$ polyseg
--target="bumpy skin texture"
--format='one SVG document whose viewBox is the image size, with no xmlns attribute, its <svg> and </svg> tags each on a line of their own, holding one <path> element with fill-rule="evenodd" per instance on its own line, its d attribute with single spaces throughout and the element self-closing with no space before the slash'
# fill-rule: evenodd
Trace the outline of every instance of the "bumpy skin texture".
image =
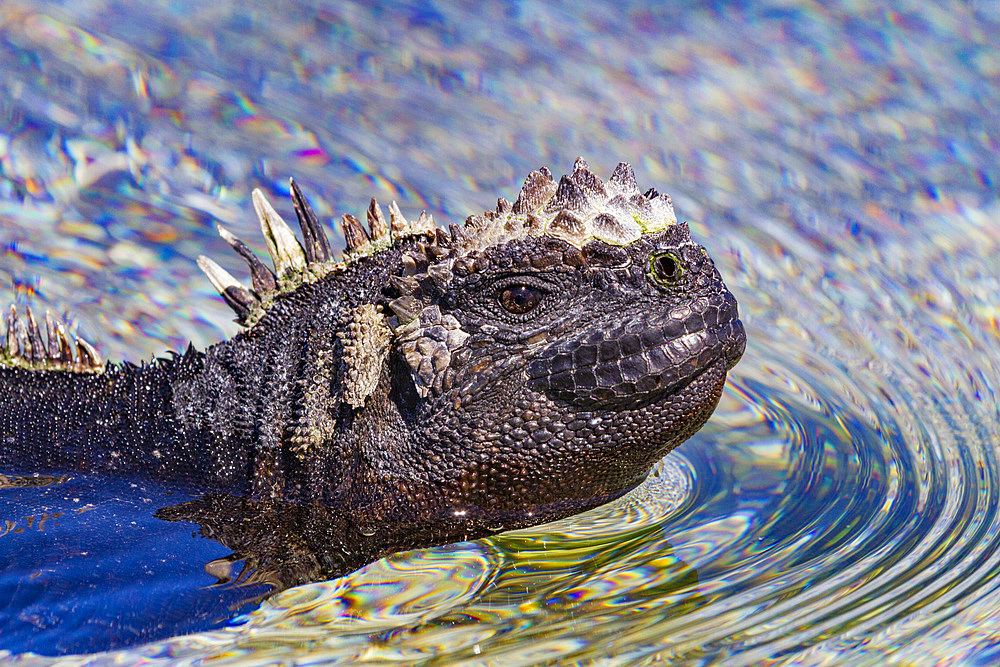
<svg viewBox="0 0 1000 667">
<path fill-rule="evenodd" d="M 371 215 L 373 239 L 345 218 L 352 253 L 347 264 L 324 268 L 284 289 L 281 259 L 274 292 L 258 266 L 254 291 L 212 277 L 239 315 L 253 325 L 232 340 L 140 367 L 110 365 L 101 375 L 18 368 L 0 368 L 0 473 L 103 471 L 182 480 L 212 494 L 202 500 L 160 511 L 163 518 L 192 520 L 238 551 L 259 553 L 257 565 L 274 568 L 298 532 L 297 572 L 282 579 L 284 584 L 335 574 L 394 550 L 489 534 L 569 515 L 621 495 L 640 482 L 654 463 L 704 425 L 719 400 L 728 371 L 743 353 L 745 338 L 734 300 L 704 249 L 691 240 L 687 226 L 668 218 L 648 223 L 670 201 L 653 191 L 640 196 L 625 164 L 605 186 L 581 162 L 557 187 L 547 171 L 533 172 L 517 200 L 448 232 L 421 225 L 397 225 L 395 206 L 391 236 L 380 212 Z M 309 265 L 325 262 L 322 250 L 307 250 Z M 256 537 L 240 526 L 265 526 Z M 605 204 L 619 216 L 595 213 Z"/>
</svg>

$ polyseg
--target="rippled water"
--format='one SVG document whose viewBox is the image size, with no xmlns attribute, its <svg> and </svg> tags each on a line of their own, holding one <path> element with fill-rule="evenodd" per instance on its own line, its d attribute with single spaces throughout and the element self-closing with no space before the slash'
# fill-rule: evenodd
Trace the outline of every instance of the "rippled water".
<svg viewBox="0 0 1000 667">
<path fill-rule="evenodd" d="M 13 280 L 17 300 L 75 311 L 79 328 L 110 358 L 144 358 L 192 338 L 200 347 L 235 331 L 228 312 L 194 268 L 193 256 L 207 251 L 243 275 L 211 224 L 221 218 L 252 238 L 247 192 L 257 184 L 279 193 L 291 173 L 316 195 L 319 212 L 359 211 L 372 194 L 452 221 L 516 192 L 519 178 L 542 163 L 565 171 L 579 153 L 601 174 L 622 159 L 633 161 L 641 181 L 669 193 L 739 298 L 750 345 L 711 424 L 664 462 L 659 475 L 624 501 L 549 526 L 387 558 L 341 579 L 285 591 L 227 627 L 133 647 L 101 659 L 260 661 L 309 659 L 476 664 L 703 662 L 993 664 L 1000 641 L 1000 492 L 998 386 L 1000 375 L 1000 78 L 996 4 L 899 3 L 893 12 L 859 3 L 672 3 L 665 7 L 497 3 L 469 13 L 450 5 L 332 6 L 280 12 L 216 3 L 209 9 L 144 2 L 143 8 L 97 2 L 70 6 L 5 4 L 1 9 L 0 182 L 0 271 Z M 200 562 L 171 566 L 197 582 L 211 542 Z M 0 558 L 23 558 L 8 535 L 0 536 Z M 102 548 L 95 570 L 114 553 Z"/>
</svg>

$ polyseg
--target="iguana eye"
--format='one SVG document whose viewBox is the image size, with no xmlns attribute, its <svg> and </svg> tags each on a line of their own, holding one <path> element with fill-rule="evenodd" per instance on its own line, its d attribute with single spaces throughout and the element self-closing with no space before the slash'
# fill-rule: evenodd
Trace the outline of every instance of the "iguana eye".
<svg viewBox="0 0 1000 667">
<path fill-rule="evenodd" d="M 679 258 L 673 253 L 667 252 L 654 255 L 650 257 L 649 266 L 649 272 L 654 281 L 663 286 L 668 286 L 674 284 L 680 278 L 683 273 L 683 269 Z"/>
<path fill-rule="evenodd" d="M 523 314 L 528 312 L 537 307 L 543 298 L 543 294 L 540 290 L 530 286 L 522 284 L 508 286 L 499 292 L 498 299 L 500 305 L 509 312 L 515 314 Z"/>
</svg>

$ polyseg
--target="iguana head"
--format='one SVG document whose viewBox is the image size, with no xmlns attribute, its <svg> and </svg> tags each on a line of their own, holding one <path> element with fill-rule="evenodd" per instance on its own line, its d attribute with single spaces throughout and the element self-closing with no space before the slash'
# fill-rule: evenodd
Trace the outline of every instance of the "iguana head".
<svg viewBox="0 0 1000 667">
<path fill-rule="evenodd" d="M 652 190 L 640 192 L 630 167 L 622 162 L 605 184 L 579 159 L 572 173 L 556 183 L 546 168 L 530 174 L 514 204 L 501 199 L 495 210 L 440 230 L 426 215 L 407 223 L 393 203 L 389 222 L 374 201 L 368 211 L 369 233 L 351 215 L 343 218 L 348 247 L 345 262 L 336 264 L 308 206 L 293 184 L 293 197 L 306 241 L 301 246 L 264 199 L 255 193 L 255 203 L 276 269 L 273 275 L 238 240 L 223 234 L 252 267 L 254 290 L 244 288 L 207 258 L 199 262 L 245 324 L 269 327 L 268 307 L 307 282 L 316 299 L 340 299 L 349 318 L 339 333 L 343 374 L 339 403 L 355 423 L 390 420 L 369 448 L 379 473 L 395 487 L 398 502 L 445 509 L 460 516 L 495 516 L 503 526 L 568 512 L 623 493 L 643 479 L 655 462 L 695 432 L 707 420 L 719 400 L 727 373 L 742 355 L 746 339 L 735 301 L 703 247 L 692 241 L 687 225 L 676 221 L 669 197 Z M 384 285 L 352 285 L 353 276 L 383 276 Z M 389 266 L 381 274 L 364 266 Z M 310 316 L 332 309 L 317 307 Z"/>
<path fill-rule="evenodd" d="M 700 428 L 717 406 L 727 373 L 744 351 L 745 338 L 736 303 L 704 248 L 692 241 L 687 225 L 675 221 L 670 199 L 651 190 L 641 194 L 629 165 L 622 163 L 605 184 L 579 159 L 572 173 L 556 184 L 546 169 L 531 174 L 514 205 L 501 199 L 495 211 L 469 219 L 403 255 L 404 276 L 393 281 L 401 295 L 389 303 L 394 315 L 394 352 L 404 358 L 425 407 L 428 447 L 436 452 L 463 452 L 452 464 L 456 506 L 471 497 L 481 507 L 531 506 L 615 495 L 639 483 L 656 461 Z"/>
</svg>

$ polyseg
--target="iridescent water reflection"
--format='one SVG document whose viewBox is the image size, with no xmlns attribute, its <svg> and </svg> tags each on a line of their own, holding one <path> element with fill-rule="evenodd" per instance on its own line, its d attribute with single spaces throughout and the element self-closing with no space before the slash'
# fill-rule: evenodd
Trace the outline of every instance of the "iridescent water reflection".
<svg viewBox="0 0 1000 667">
<path fill-rule="evenodd" d="M 630 500 L 558 524 L 472 543 L 393 556 L 336 581 L 288 590 L 227 629 L 156 642 L 99 658 L 105 661 L 292 661 L 303 656 L 339 662 L 654 664 L 667 661 L 757 664 L 995 662 L 997 623 L 1000 328 L 1000 162 L 1000 94 L 996 12 L 956 2 L 898 3 L 892 11 L 850 3 L 675 3 L 577 7 L 556 3 L 361 6 L 351 4 L 277 12 L 218 3 L 206 8 L 148 1 L 141 8 L 97 3 L 3 5 L 0 47 L 3 59 L 0 142 L 0 270 L 13 281 L 16 299 L 77 313 L 76 326 L 110 358 L 146 358 L 192 339 L 201 347 L 234 330 L 229 313 L 193 268 L 196 254 L 209 253 L 243 274 L 212 228 L 221 219 L 252 239 L 247 193 L 255 185 L 279 193 L 292 173 L 316 199 L 320 214 L 361 210 L 372 194 L 451 222 L 514 193 L 518 179 L 541 163 L 563 171 L 581 154 L 602 174 L 621 159 L 632 160 L 642 180 L 668 192 L 739 298 L 751 343 L 714 420 Z"/>
</svg>

